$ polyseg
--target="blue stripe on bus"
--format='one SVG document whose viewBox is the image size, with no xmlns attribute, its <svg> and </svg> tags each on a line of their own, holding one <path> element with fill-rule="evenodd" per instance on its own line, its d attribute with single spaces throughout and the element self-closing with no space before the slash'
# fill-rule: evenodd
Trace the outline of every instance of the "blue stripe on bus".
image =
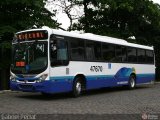
<svg viewBox="0 0 160 120">
<path fill-rule="evenodd" d="M 76 76 L 62 76 L 60 77 L 50 77 L 50 80 L 47 80 L 43 82 L 39 83 L 29 84 L 27 87 L 27 85 L 22 83 L 22 84 L 14 82 L 10 82 L 12 83 L 10 85 L 12 90 L 16 90 L 32 92 L 43 92 L 50 93 L 67 92 L 72 91 L 72 87 L 74 78 Z M 92 89 L 104 87 L 109 87 L 118 86 L 127 85 L 128 83 L 128 77 L 121 77 L 123 76 L 117 78 L 117 76 L 111 75 L 90 75 L 86 76 L 87 81 L 86 84 L 86 88 L 88 89 Z M 155 74 L 137 74 L 137 78 L 136 80 L 137 84 L 146 83 L 148 83 L 155 79 Z M 118 84 L 118 82 L 121 83 L 123 84 Z"/>
<path fill-rule="evenodd" d="M 74 78 L 74 76 L 59 76 L 57 77 L 50 77 L 50 80 L 53 81 L 69 81 L 67 80 L 72 81 Z"/>
<path fill-rule="evenodd" d="M 102 87 L 108 87 L 117 86 L 127 85 L 128 83 L 129 78 L 130 77 L 126 76 L 117 77 L 113 75 L 87 75 L 89 76 L 85 76 L 87 81 L 86 83 L 87 83 L 86 85 L 87 89 L 92 89 Z M 138 84 L 152 82 L 150 81 L 154 80 L 155 76 L 155 74 L 137 74 L 136 77 L 137 77 L 136 82 Z M 51 82 L 52 81 L 54 80 L 58 82 L 69 82 L 69 80 L 71 84 L 72 83 L 74 79 L 75 76 L 63 76 L 59 77 L 50 77 Z M 124 82 L 124 84 L 120 84 L 118 85 L 117 82 Z"/>
<path fill-rule="evenodd" d="M 146 83 L 148 83 L 154 80 L 155 80 L 155 74 L 154 73 L 151 73 L 147 74 L 137 74 L 136 81 L 137 84 Z"/>
<path fill-rule="evenodd" d="M 154 77 L 156 75 L 152 73 L 148 73 L 150 74 L 137 74 L 137 76 L 142 77 L 152 77 L 150 76 Z"/>
<path fill-rule="evenodd" d="M 86 76 L 85 76 L 87 80 L 91 80 L 106 79 L 115 79 L 119 80 L 119 78 L 128 78 L 128 76 L 126 77 L 122 76 L 124 77 L 117 77 L 114 75 L 88 75 Z M 63 80 L 61 81 L 68 80 L 72 80 L 76 77 L 74 76 L 58 76 L 56 77 L 50 77 L 50 80 L 61 80 L 59 81 Z M 141 78 L 154 78 L 155 76 L 155 74 L 153 73 L 149 73 L 151 74 L 136 74 L 136 76 L 138 79 Z"/>
</svg>

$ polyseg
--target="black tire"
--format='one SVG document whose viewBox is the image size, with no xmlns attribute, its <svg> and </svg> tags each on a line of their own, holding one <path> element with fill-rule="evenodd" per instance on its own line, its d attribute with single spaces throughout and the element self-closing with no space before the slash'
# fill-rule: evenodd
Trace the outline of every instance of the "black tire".
<svg viewBox="0 0 160 120">
<path fill-rule="evenodd" d="M 73 84 L 73 88 L 72 93 L 73 97 L 79 97 L 81 95 L 82 91 L 82 79 L 79 77 L 77 77 L 74 82 Z"/>
<path fill-rule="evenodd" d="M 129 90 L 130 89 L 134 89 L 136 86 L 136 79 L 135 75 L 130 75 L 128 85 Z"/>
<path fill-rule="evenodd" d="M 49 93 L 47 93 L 41 92 L 41 95 L 45 97 L 49 97 L 53 95 Z"/>
</svg>

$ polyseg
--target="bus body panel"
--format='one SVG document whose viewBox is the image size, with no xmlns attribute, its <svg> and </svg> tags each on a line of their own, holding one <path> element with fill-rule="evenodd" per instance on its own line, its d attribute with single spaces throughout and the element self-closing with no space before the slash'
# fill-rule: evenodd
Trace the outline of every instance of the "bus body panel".
<svg viewBox="0 0 160 120">
<path fill-rule="evenodd" d="M 11 89 L 15 90 L 33 92 L 41 92 L 50 93 L 67 92 L 72 91 L 73 81 L 77 74 L 82 74 L 85 76 L 86 80 L 86 89 L 93 89 L 107 87 L 121 86 L 128 85 L 129 76 L 133 73 L 136 72 L 136 84 L 151 83 L 154 79 L 155 75 L 154 73 L 154 69 L 151 65 L 147 65 L 131 64 L 107 63 L 103 62 L 96 63 L 98 62 L 85 62 L 71 61 L 69 65 L 67 66 L 56 67 L 50 68 L 49 76 L 49 80 L 44 81 L 46 82 L 39 83 L 35 83 L 31 84 L 27 83 L 19 83 L 11 82 Z M 102 66 L 103 69 L 102 72 L 91 71 L 91 66 Z M 65 73 L 67 69 L 69 69 L 69 73 Z M 134 71 L 130 71 L 133 67 L 134 65 Z"/>
<path fill-rule="evenodd" d="M 50 73 L 51 78 L 53 77 L 55 81 L 58 81 L 64 79 L 64 81 L 70 82 L 72 84 L 74 79 L 76 76 L 77 75 L 81 74 L 85 76 L 87 85 L 86 84 L 86 89 L 93 89 L 97 88 L 106 87 L 119 86 L 128 85 L 128 81 L 131 74 L 134 73 L 136 76 L 136 83 L 139 84 L 145 83 L 149 83 L 153 81 L 155 76 L 155 70 L 153 65 L 134 64 L 118 63 L 114 63 L 96 62 L 85 62 L 71 61 L 68 66 L 59 67 L 55 67 L 51 68 Z M 66 74 L 66 71 L 69 70 L 69 73 Z M 92 67 L 94 66 L 93 70 L 91 70 L 91 66 Z M 102 71 L 98 69 L 102 68 Z M 67 74 L 66 75 L 66 76 L 63 75 Z"/>
</svg>

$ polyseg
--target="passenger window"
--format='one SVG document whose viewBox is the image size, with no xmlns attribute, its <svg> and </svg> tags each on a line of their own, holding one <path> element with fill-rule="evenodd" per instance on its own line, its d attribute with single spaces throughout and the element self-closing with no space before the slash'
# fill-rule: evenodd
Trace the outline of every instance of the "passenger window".
<svg viewBox="0 0 160 120">
<path fill-rule="evenodd" d="M 52 66 L 67 65 L 69 61 L 68 60 L 68 52 L 67 41 L 62 39 L 60 39 L 53 37 L 55 38 L 51 38 L 50 47 L 50 52 L 51 62 L 51 66 Z"/>
<path fill-rule="evenodd" d="M 71 40 L 70 44 L 71 50 L 71 56 L 72 60 L 84 60 L 85 58 L 85 53 L 84 40 L 79 39 L 75 38 L 76 39 Z"/>
<path fill-rule="evenodd" d="M 127 62 L 127 47 L 124 47 L 123 45 L 122 50 L 122 62 Z"/>
<path fill-rule="evenodd" d="M 146 51 L 146 59 L 147 61 L 145 62 L 150 63 L 154 63 L 154 55 L 153 51 L 147 50 Z"/>
<path fill-rule="evenodd" d="M 116 49 L 116 54 L 115 61 L 118 62 L 126 62 L 127 60 L 127 52 L 125 51 L 127 51 L 126 47 L 122 46 L 118 46 L 117 44 Z"/>
<path fill-rule="evenodd" d="M 110 44 L 103 44 L 102 48 L 102 52 L 103 58 L 105 61 L 114 61 L 115 59 L 115 46 Z"/>
<path fill-rule="evenodd" d="M 145 50 L 139 49 L 138 48 L 137 54 L 137 58 L 139 63 L 145 63 L 146 59 L 145 54 Z"/>
<path fill-rule="evenodd" d="M 86 54 L 87 60 L 101 60 L 101 44 L 98 42 L 91 41 L 87 41 L 86 44 Z"/>
<path fill-rule="evenodd" d="M 136 49 L 134 48 L 128 48 L 127 51 L 128 55 L 127 53 L 128 57 L 128 62 L 133 62 L 133 63 L 137 62 Z"/>
<path fill-rule="evenodd" d="M 116 46 L 116 54 L 115 61 L 118 62 L 122 62 L 122 47 L 120 46 Z"/>
</svg>

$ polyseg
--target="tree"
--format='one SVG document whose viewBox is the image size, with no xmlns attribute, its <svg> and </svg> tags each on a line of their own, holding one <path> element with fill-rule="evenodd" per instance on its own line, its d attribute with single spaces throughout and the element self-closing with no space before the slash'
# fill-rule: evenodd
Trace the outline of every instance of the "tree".
<svg viewBox="0 0 160 120">
<path fill-rule="evenodd" d="M 76 0 L 49 0 L 47 3 L 47 5 L 51 11 L 56 11 L 57 15 L 59 13 L 64 13 L 68 17 L 70 24 L 67 30 L 70 31 L 73 29 L 71 28 L 75 20 L 76 20 L 82 16 L 83 14 L 83 12 L 81 8 L 77 4 L 75 1 Z M 64 30 L 66 29 L 62 28 L 60 28 Z"/>
<path fill-rule="evenodd" d="M 91 32 L 97 34 L 106 35 L 120 38 L 127 39 L 131 36 L 135 36 L 136 40 L 138 38 L 147 38 L 151 37 L 150 34 L 145 34 L 148 32 L 152 30 L 157 30 L 157 29 L 159 25 L 159 20 L 160 12 L 159 5 L 155 4 L 154 5 L 152 1 L 146 0 L 84 0 L 78 3 L 83 6 L 85 15 L 80 18 L 78 23 L 73 24 L 73 29 L 83 30 L 86 32 Z"/>
</svg>

